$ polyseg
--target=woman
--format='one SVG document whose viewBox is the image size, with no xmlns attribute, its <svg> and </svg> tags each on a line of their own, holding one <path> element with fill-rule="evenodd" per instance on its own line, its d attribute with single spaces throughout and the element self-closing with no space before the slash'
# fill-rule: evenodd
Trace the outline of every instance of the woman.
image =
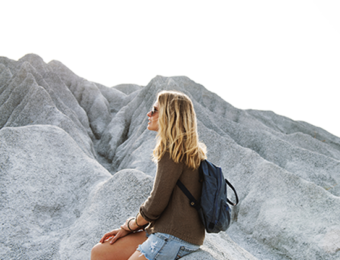
<svg viewBox="0 0 340 260">
<path fill-rule="evenodd" d="M 149 197 L 140 207 L 139 212 L 135 218 L 129 218 L 121 228 L 106 233 L 92 250 L 91 255 L 91 260 L 118 259 L 130 260 L 155 259 L 176 259 L 195 251 L 202 245 L 205 235 L 205 229 L 195 208 L 189 206 L 189 200 L 176 184 L 179 178 L 195 198 L 199 200 L 201 193 L 201 187 L 198 170 L 201 160 L 206 159 L 206 146 L 198 141 L 196 115 L 191 100 L 183 93 L 171 91 L 161 91 L 158 96 L 153 108 L 147 115 L 149 119 L 148 130 L 157 131 L 157 143 L 153 153 L 154 160 L 157 164 L 157 171 L 152 191 Z"/>
</svg>

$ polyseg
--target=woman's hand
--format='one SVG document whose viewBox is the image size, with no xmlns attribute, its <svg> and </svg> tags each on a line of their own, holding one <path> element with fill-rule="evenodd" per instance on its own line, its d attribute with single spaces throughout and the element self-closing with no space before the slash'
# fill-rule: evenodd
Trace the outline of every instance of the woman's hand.
<svg viewBox="0 0 340 260">
<path fill-rule="evenodd" d="M 101 238 L 100 243 L 104 243 L 105 241 L 111 237 L 112 237 L 111 241 L 110 242 L 111 245 L 115 242 L 120 238 L 124 237 L 131 233 L 131 232 L 121 228 L 122 229 L 119 229 L 113 230 L 107 233 Z"/>
</svg>

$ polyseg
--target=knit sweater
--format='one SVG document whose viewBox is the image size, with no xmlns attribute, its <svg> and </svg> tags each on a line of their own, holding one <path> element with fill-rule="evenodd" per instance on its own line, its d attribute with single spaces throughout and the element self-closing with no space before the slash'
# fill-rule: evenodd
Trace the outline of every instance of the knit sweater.
<svg viewBox="0 0 340 260">
<path fill-rule="evenodd" d="M 199 174 L 198 169 L 194 170 L 190 169 L 182 162 L 176 163 L 170 158 L 170 154 L 166 153 L 159 161 L 157 167 L 157 171 L 152 191 L 149 197 L 141 206 L 139 211 L 143 218 L 151 223 L 145 230 L 150 234 L 160 232 L 172 235 L 190 243 L 202 246 L 205 235 L 205 229 L 196 209 L 189 206 L 189 200 L 176 184 L 178 178 L 183 183 L 194 197 L 199 201 L 202 185 L 199 181 Z"/>
</svg>

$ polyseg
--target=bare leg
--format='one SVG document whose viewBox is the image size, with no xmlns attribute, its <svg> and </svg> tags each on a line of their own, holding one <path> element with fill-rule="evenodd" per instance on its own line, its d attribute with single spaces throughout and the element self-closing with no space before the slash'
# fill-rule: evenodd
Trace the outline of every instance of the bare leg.
<svg viewBox="0 0 340 260">
<path fill-rule="evenodd" d="M 136 250 L 134 254 L 133 252 L 133 255 L 127 260 L 147 260 L 147 258 L 145 258 L 145 257 L 141 252 L 137 251 Z"/>
<path fill-rule="evenodd" d="M 107 240 L 103 243 L 99 243 L 92 248 L 91 255 L 91 260 L 127 260 L 136 250 L 139 244 L 141 244 L 147 240 L 147 238 L 144 231 L 132 234 L 131 234 L 119 239 L 112 245 L 109 243 L 111 239 Z"/>
</svg>

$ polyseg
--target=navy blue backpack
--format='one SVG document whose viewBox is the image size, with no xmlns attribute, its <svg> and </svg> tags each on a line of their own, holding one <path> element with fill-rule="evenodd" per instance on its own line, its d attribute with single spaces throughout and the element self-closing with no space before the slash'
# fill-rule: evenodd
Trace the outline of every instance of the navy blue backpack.
<svg viewBox="0 0 340 260">
<path fill-rule="evenodd" d="M 179 187 L 189 199 L 190 205 L 198 210 L 201 219 L 208 233 L 216 233 L 227 230 L 231 222 L 231 210 L 228 203 L 234 206 L 238 205 L 238 197 L 234 188 L 224 177 L 221 168 L 216 166 L 207 160 L 203 160 L 200 165 L 199 170 L 200 178 L 200 182 L 202 182 L 202 191 L 200 201 L 197 201 L 180 180 L 176 181 Z M 235 194 L 236 199 L 236 203 L 232 203 L 227 197 L 227 185 L 231 187 Z"/>
</svg>

